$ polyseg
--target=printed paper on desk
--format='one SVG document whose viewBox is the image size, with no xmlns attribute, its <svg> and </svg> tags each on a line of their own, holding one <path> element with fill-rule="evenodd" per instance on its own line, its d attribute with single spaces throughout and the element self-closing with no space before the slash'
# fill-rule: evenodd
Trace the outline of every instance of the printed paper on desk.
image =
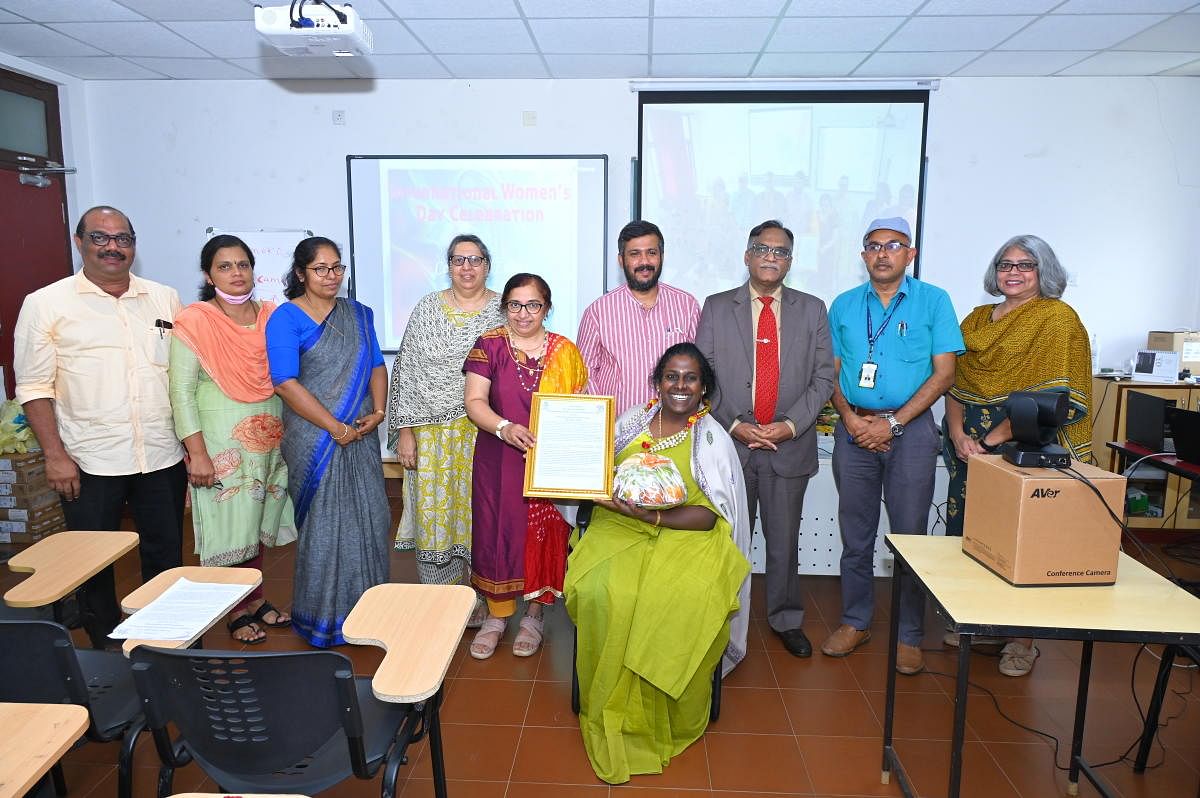
<svg viewBox="0 0 1200 798">
<path fill-rule="evenodd" d="M 187 640 L 197 636 L 212 624 L 215 615 L 234 604 L 246 593 L 249 586 L 240 584 L 197 583 L 181 577 L 156 599 L 121 623 L 109 636 L 114 639 L 165 640 Z"/>
</svg>

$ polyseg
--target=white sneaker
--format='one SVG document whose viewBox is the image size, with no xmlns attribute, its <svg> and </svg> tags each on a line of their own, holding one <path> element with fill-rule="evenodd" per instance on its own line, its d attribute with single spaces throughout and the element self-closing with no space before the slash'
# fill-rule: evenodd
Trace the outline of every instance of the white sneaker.
<svg viewBox="0 0 1200 798">
<path fill-rule="evenodd" d="M 1040 652 L 1036 646 L 1027 647 L 1015 641 L 1007 644 L 1002 650 L 999 665 L 999 672 L 1004 675 L 1012 677 L 1026 676 L 1032 670 L 1034 663 Z"/>
</svg>

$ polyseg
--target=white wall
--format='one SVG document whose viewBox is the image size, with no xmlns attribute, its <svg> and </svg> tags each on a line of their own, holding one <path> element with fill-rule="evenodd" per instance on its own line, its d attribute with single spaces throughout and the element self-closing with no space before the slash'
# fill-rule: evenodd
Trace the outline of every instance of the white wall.
<svg viewBox="0 0 1200 798">
<path fill-rule="evenodd" d="M 517 81 L 231 82 L 126 81 L 86 83 L 92 163 L 81 163 L 93 183 L 92 199 L 127 209 L 138 228 L 140 273 L 178 286 L 185 299 L 193 295 L 204 229 L 309 228 L 344 242 L 348 234 L 344 156 L 348 154 L 607 154 L 610 160 L 609 248 L 629 212 L 629 164 L 637 145 L 637 100 L 625 81 Z M 946 79 L 932 96 L 928 140 L 929 165 L 922 276 L 949 289 L 960 316 L 988 298 L 979 287 L 984 267 L 996 247 L 1011 235 L 1031 231 L 1049 240 L 1075 278 L 1065 297 L 1100 339 L 1103 365 L 1116 365 L 1145 341 L 1145 330 L 1200 325 L 1200 269 L 1195 266 L 1200 214 L 1200 79 L 1189 78 Z M 534 249 L 528 268 L 553 277 L 553 265 Z M 347 111 L 345 127 L 331 125 L 332 109 Z M 523 125 L 524 111 L 536 111 L 537 125 Z M 740 269 L 740 253 L 730 253 L 730 269 Z"/>
</svg>

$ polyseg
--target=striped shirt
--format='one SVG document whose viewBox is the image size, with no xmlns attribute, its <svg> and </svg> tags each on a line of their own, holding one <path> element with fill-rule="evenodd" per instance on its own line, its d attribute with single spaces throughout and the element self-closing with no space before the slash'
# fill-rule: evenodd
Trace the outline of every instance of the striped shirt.
<svg viewBox="0 0 1200 798">
<path fill-rule="evenodd" d="M 576 342 L 589 370 L 588 393 L 615 396 L 618 415 L 634 405 L 644 404 L 655 396 L 651 375 L 658 359 L 668 347 L 684 341 L 694 341 L 700 310 L 698 303 L 691 294 L 660 282 L 656 304 L 647 310 L 625 284 L 595 300 L 583 313 Z"/>
</svg>

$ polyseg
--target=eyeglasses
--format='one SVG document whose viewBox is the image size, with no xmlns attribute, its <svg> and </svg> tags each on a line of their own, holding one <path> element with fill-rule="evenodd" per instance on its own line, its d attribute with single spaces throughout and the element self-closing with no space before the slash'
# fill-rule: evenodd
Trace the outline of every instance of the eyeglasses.
<svg viewBox="0 0 1200 798">
<path fill-rule="evenodd" d="M 865 244 L 864 247 L 865 251 L 873 254 L 877 254 L 882 251 L 886 250 L 889 254 L 893 254 L 897 253 L 901 250 L 910 248 L 909 246 L 897 241 L 889 241 L 885 243 L 876 242 L 872 241 Z"/>
<path fill-rule="evenodd" d="M 135 235 L 130 233 L 122 233 L 111 235 L 97 231 L 92 231 L 85 234 L 90 241 L 95 245 L 101 247 L 106 246 L 110 241 L 115 243 L 120 248 L 127 248 L 133 245 L 136 239 Z"/>
<path fill-rule="evenodd" d="M 1014 268 L 1021 273 L 1027 273 L 1036 270 L 1038 264 L 1034 261 L 1019 261 L 1015 262 L 1006 260 L 1001 260 L 994 265 L 997 272 L 1011 272 Z"/>
<path fill-rule="evenodd" d="M 524 303 L 519 302 L 515 301 L 508 301 L 505 306 L 509 314 L 514 315 L 518 315 L 523 309 L 532 315 L 536 315 L 545 307 L 545 303 L 538 301 L 531 301 Z"/>
<path fill-rule="evenodd" d="M 343 275 L 346 270 L 346 266 L 340 263 L 333 266 L 322 265 L 314 267 L 306 267 L 307 270 L 312 270 L 318 277 L 325 277 L 331 272 L 338 276 Z"/>
<path fill-rule="evenodd" d="M 792 252 L 788 249 L 780 247 L 771 247 L 761 244 L 756 243 L 749 246 L 748 251 L 760 258 L 765 258 L 769 255 L 773 255 L 777 260 L 790 260 L 792 257 Z"/>
<path fill-rule="evenodd" d="M 455 267 L 462 267 L 467 264 L 473 267 L 481 266 L 487 260 L 485 257 L 476 255 L 457 255 L 449 257 L 449 263 Z"/>
<path fill-rule="evenodd" d="M 219 273 L 229 273 L 235 270 L 240 271 L 252 271 L 254 267 L 249 261 L 241 261 L 236 263 L 225 262 L 216 265 L 215 268 Z"/>
</svg>

